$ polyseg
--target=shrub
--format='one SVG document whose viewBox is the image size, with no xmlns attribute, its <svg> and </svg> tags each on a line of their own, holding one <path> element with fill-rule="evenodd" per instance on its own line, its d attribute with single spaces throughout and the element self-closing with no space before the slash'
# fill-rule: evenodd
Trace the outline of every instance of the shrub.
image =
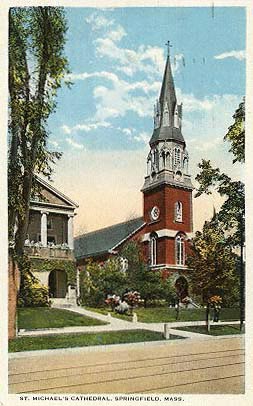
<svg viewBox="0 0 253 406">
<path fill-rule="evenodd" d="M 18 307 L 44 307 L 49 306 L 49 295 L 48 288 L 40 284 L 40 282 L 34 276 L 27 274 L 22 275 L 22 280 L 18 298 Z"/>
</svg>

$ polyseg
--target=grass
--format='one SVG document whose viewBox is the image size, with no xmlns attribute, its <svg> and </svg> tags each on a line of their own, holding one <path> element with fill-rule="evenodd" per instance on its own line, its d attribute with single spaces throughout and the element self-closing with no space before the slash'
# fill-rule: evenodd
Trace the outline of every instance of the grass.
<svg viewBox="0 0 253 406">
<path fill-rule="evenodd" d="M 180 309 L 180 312 L 178 320 L 176 320 L 176 312 L 175 308 L 161 307 L 154 307 L 146 308 L 141 307 L 133 310 L 137 315 L 139 322 L 152 323 L 159 323 L 182 321 L 201 321 L 205 320 L 205 308 L 197 309 Z M 221 321 L 232 321 L 239 320 L 240 312 L 239 308 L 223 308 L 220 313 L 220 317 Z M 113 318 L 114 317 L 129 321 L 132 321 L 132 316 L 128 315 L 121 315 L 113 312 L 108 308 L 94 308 L 85 306 L 86 309 L 92 311 L 102 314 L 107 315 L 110 311 Z M 212 317 L 212 310 L 211 315 Z"/>
<path fill-rule="evenodd" d="M 135 309 L 136 314 L 137 312 L 138 321 L 148 323 L 168 322 L 185 321 L 198 321 L 205 320 L 205 309 L 201 308 L 202 309 L 180 309 L 179 316 L 178 320 L 176 320 L 176 310 L 173 308 L 159 307 L 154 308 L 141 308 Z M 233 321 L 239 319 L 239 309 L 231 308 L 223 308 L 220 313 L 220 319 L 223 321 Z"/>
<path fill-rule="evenodd" d="M 103 325 L 108 323 L 82 315 L 67 310 L 41 307 L 42 308 L 18 308 L 18 328 L 30 330 L 34 329 L 51 328 L 55 328 L 75 326 L 88 326 Z"/>
<path fill-rule="evenodd" d="M 210 332 L 208 333 L 205 326 L 192 326 L 176 328 L 176 330 L 188 331 L 202 334 L 206 334 L 216 336 L 223 335 L 242 334 L 240 331 L 240 326 L 238 325 L 216 325 L 210 327 Z"/>
<path fill-rule="evenodd" d="M 57 335 L 30 337 L 20 337 L 10 340 L 9 341 L 9 352 L 31 351 L 36 350 L 40 350 L 62 348 L 82 347 L 96 345 L 116 344 L 142 342 L 164 340 L 162 333 L 143 330 L 129 330 L 125 331 L 117 331 L 111 332 L 91 333 L 67 334 Z M 179 337 L 175 336 L 171 339 Z"/>
</svg>

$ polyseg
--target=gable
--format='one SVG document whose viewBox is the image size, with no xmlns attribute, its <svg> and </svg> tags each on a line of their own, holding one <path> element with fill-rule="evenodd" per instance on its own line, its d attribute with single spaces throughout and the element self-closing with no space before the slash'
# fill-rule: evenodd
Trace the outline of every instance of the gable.
<svg viewBox="0 0 253 406">
<path fill-rule="evenodd" d="M 49 204 L 60 206 L 68 207 L 73 209 L 78 207 L 78 205 L 62 193 L 53 186 L 47 182 L 40 178 L 36 177 L 36 181 L 37 181 L 40 187 L 40 193 L 36 197 L 31 200 L 31 203 L 38 203 Z"/>
</svg>

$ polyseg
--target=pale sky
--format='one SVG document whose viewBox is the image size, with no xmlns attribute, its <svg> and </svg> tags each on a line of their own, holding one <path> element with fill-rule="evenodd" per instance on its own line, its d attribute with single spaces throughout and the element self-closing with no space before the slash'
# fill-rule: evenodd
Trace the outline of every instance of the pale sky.
<svg viewBox="0 0 253 406">
<path fill-rule="evenodd" d="M 72 89 L 63 88 L 59 93 L 57 111 L 49 120 L 50 131 L 49 144 L 52 149 L 63 151 L 63 156 L 55 168 L 54 185 L 79 204 L 78 214 L 75 219 L 75 234 L 92 230 L 126 220 L 136 215 L 142 215 L 142 196 L 141 190 L 146 172 L 146 159 L 149 147 L 148 142 L 153 132 L 153 106 L 159 95 L 166 56 L 165 44 L 169 39 L 172 43 L 171 58 L 178 101 L 183 103 L 183 133 L 190 156 L 190 170 L 194 182 L 197 171 L 197 164 L 202 158 L 211 159 L 212 163 L 236 178 L 243 178 L 241 165 L 232 165 L 232 157 L 222 139 L 232 121 L 232 116 L 245 93 L 245 9 L 238 7 L 215 8 L 213 15 L 210 8 L 152 8 L 154 7 L 101 9 L 85 8 L 66 9 L 69 28 L 66 52 L 69 59 L 73 84 Z M 205 197 L 194 199 L 194 229 L 199 229 L 212 214 L 214 204 L 218 209 L 220 202 L 219 197 Z"/>
</svg>

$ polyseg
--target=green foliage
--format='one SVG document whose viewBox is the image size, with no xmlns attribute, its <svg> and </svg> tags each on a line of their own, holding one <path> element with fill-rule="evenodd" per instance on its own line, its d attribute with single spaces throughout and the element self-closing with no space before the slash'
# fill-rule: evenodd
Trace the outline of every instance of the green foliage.
<svg viewBox="0 0 253 406">
<path fill-rule="evenodd" d="M 9 131 L 10 143 L 8 165 L 9 199 L 9 237 L 13 244 L 15 252 L 22 256 L 25 236 L 28 224 L 29 205 L 34 181 L 34 174 L 42 174 L 50 179 L 52 171 L 52 166 L 61 156 L 60 152 L 51 151 L 47 146 L 48 131 L 47 126 L 47 119 L 55 111 L 56 105 L 55 98 L 57 91 L 65 80 L 66 75 L 69 71 L 68 62 L 64 54 L 64 50 L 67 25 L 63 8 L 55 7 L 17 7 L 10 9 L 9 16 Z M 17 223 L 17 231 L 14 236 L 14 227 Z"/>
<path fill-rule="evenodd" d="M 18 297 L 18 307 L 38 307 L 49 306 L 49 295 L 48 288 L 40 284 L 37 278 L 33 277 L 27 273 L 22 274 L 20 290 Z"/>
<path fill-rule="evenodd" d="M 163 297 L 166 301 L 168 305 L 174 305 L 177 303 L 178 297 L 174 284 L 171 278 L 168 278 L 162 281 L 163 293 Z"/>
<path fill-rule="evenodd" d="M 235 122 L 230 126 L 228 131 L 224 138 L 225 141 L 228 141 L 232 144 L 229 151 L 233 153 L 234 157 L 233 163 L 238 162 L 245 162 L 245 130 L 244 126 L 245 118 L 245 98 L 242 103 L 240 103 L 238 107 L 233 116 Z"/>
<path fill-rule="evenodd" d="M 99 320 L 88 317 L 62 309 L 49 308 L 41 307 L 27 307 L 18 309 L 18 329 L 31 329 L 54 328 L 58 328 L 74 326 L 85 326 L 103 325 L 108 324 Z"/>
<path fill-rule="evenodd" d="M 202 233 L 198 231 L 192 241 L 191 247 L 191 251 L 187 259 L 187 265 L 189 266 L 190 270 L 189 276 L 191 280 L 191 284 L 192 292 L 196 294 L 201 293 L 203 303 L 207 303 L 210 297 L 216 295 L 220 295 L 223 299 L 230 298 L 231 290 L 236 288 L 237 297 L 239 292 L 239 284 L 236 266 L 236 256 L 232 251 L 231 247 L 226 241 L 224 232 L 218 225 L 217 215 L 209 222 L 205 222 Z"/>
<path fill-rule="evenodd" d="M 31 264 L 31 271 L 41 271 L 50 272 L 54 270 L 56 270 L 65 271 L 67 275 L 67 283 L 73 285 L 77 284 L 76 283 L 76 265 L 74 261 L 63 260 L 59 259 L 50 259 L 36 258 L 32 258 L 31 260 L 30 258 Z"/>
<path fill-rule="evenodd" d="M 199 183 L 199 187 L 195 197 L 198 197 L 204 193 L 208 194 L 212 193 L 214 187 L 219 194 L 226 199 L 225 200 L 218 214 L 219 226 L 225 230 L 229 231 L 229 236 L 228 240 L 232 246 L 240 246 L 244 237 L 244 227 L 245 205 L 245 195 L 244 184 L 240 181 L 234 181 L 227 175 L 220 172 L 219 168 L 213 169 L 209 159 L 208 161 L 203 159 L 197 166 L 202 170 L 196 177 L 196 179 Z"/>
<path fill-rule="evenodd" d="M 9 341 L 9 351 L 12 352 L 27 351 L 47 349 L 79 347 L 97 345 L 120 344 L 125 343 L 142 342 L 164 340 L 163 333 L 144 330 L 125 330 L 123 331 L 115 331 L 95 333 L 77 334 L 66 334 L 46 336 L 28 337 L 21 337 Z"/>
<path fill-rule="evenodd" d="M 159 271 L 155 271 L 151 269 L 145 264 L 139 244 L 137 241 L 130 241 L 121 251 L 120 255 L 128 260 L 128 268 L 127 273 L 128 287 L 132 290 L 136 290 L 140 293 L 141 297 L 144 301 L 144 305 L 146 306 L 152 301 L 161 299 L 172 300 L 175 293 L 175 290 L 170 281 L 163 280 Z"/>
<path fill-rule="evenodd" d="M 170 279 L 163 279 L 160 272 L 150 269 L 145 263 L 143 258 L 141 249 L 137 241 L 131 241 L 122 248 L 119 257 L 115 257 L 100 264 L 92 261 L 88 261 L 84 272 L 81 273 L 80 286 L 82 303 L 92 307 L 100 306 L 104 306 L 106 296 L 115 294 L 123 298 L 123 294 L 130 291 L 135 291 L 139 292 L 145 306 L 152 303 L 157 300 L 166 300 L 169 304 L 175 302 L 176 298 L 176 291 Z M 120 257 L 127 259 L 128 269 L 123 273 Z"/>
<path fill-rule="evenodd" d="M 109 294 L 116 294 L 120 296 L 122 295 L 126 287 L 126 276 L 121 269 L 122 268 L 121 263 L 119 258 L 111 258 L 101 264 L 92 261 L 88 261 L 85 271 L 81 281 L 81 301 L 86 304 L 90 306 L 103 306 L 105 300 Z"/>
</svg>

